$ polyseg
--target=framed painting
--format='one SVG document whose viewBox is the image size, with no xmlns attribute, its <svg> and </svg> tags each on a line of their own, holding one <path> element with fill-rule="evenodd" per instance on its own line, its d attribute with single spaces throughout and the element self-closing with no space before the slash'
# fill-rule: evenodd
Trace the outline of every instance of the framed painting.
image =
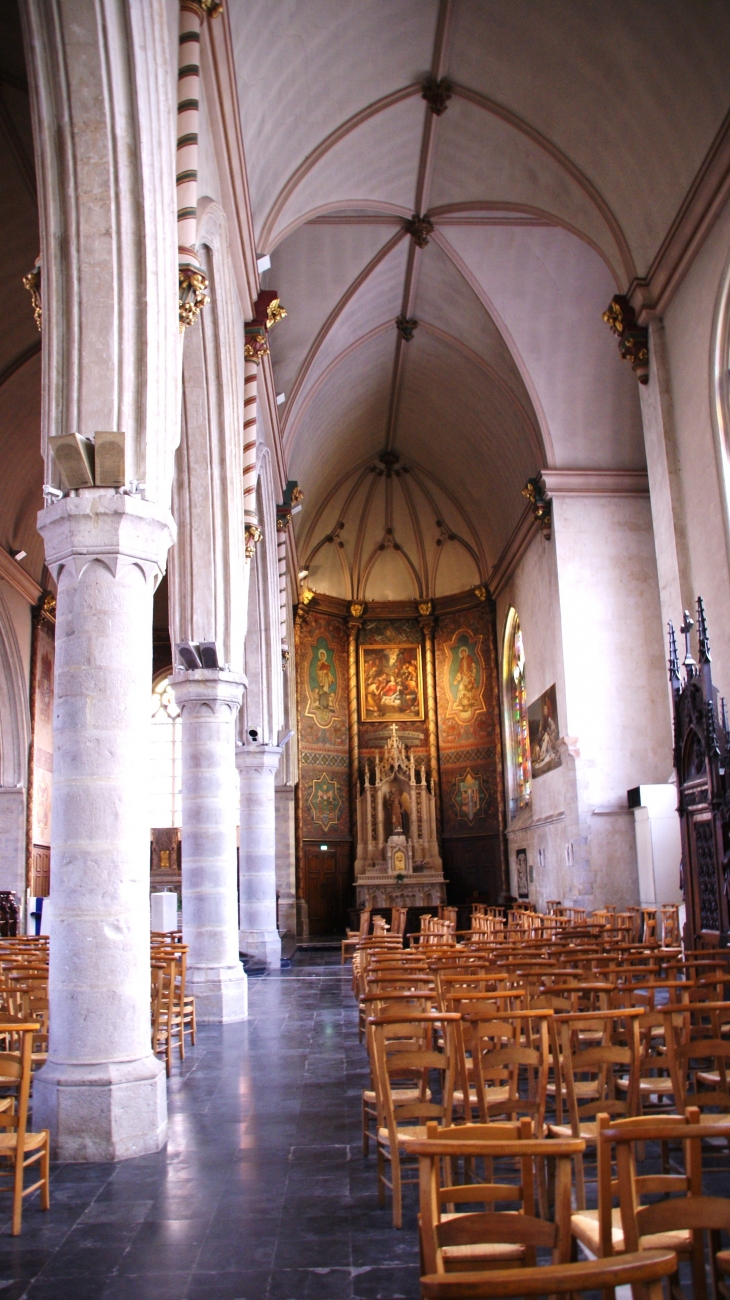
<svg viewBox="0 0 730 1300">
<path fill-rule="evenodd" d="M 308 698 L 306 716 L 312 717 L 320 728 L 327 729 L 338 716 L 338 705 L 340 693 L 340 683 L 334 649 L 325 636 L 321 635 L 309 646 L 309 661 L 306 682 Z"/>
<path fill-rule="evenodd" d="M 536 778 L 561 766 L 562 762 L 560 751 L 558 747 L 559 731 L 556 691 L 555 683 L 527 708 L 532 776 Z"/>
<path fill-rule="evenodd" d="M 420 721 L 424 718 L 421 644 L 378 644 L 360 646 L 360 686 L 361 722 Z"/>
<path fill-rule="evenodd" d="M 473 636 L 467 629 L 461 629 L 445 647 L 445 685 L 448 704 L 447 716 L 456 718 L 461 725 L 469 725 L 476 715 L 485 710 L 483 695 L 484 677 L 484 665 L 481 653 L 481 635 Z"/>
</svg>

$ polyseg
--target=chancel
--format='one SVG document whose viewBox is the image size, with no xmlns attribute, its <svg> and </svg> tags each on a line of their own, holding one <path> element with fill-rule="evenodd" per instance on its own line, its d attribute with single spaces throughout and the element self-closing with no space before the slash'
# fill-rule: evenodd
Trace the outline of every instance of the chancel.
<svg viewBox="0 0 730 1300">
<path fill-rule="evenodd" d="M 0 1209 L 0 1289 L 11 1300 L 244 1300 L 491 1295 L 516 1289 L 501 1265 L 522 1269 L 525 1294 L 538 1294 L 549 1251 L 548 1294 L 659 1288 L 663 1277 L 727 1292 L 730 1256 L 706 1225 L 728 1233 L 730 803 L 730 9 L 724 0 L 613 5 L 598 0 L 6 0 L 0 8 Z M 475 1209 L 471 1186 L 490 1168 L 498 1180 Z M 642 1179 L 668 1180 L 670 1213 Z M 701 1174 L 713 1208 L 697 1223 Z M 602 1070 L 590 1063 L 600 1017 Z"/>
<path fill-rule="evenodd" d="M 423 759 L 417 771 L 415 756 L 398 737 L 397 725 L 394 721 L 381 753 L 376 753 L 372 765 L 365 759 L 363 785 L 357 797 L 357 856 L 355 862 L 355 877 L 358 907 L 437 907 L 446 900 L 441 858 L 439 854 L 434 781 L 429 783 Z"/>
</svg>

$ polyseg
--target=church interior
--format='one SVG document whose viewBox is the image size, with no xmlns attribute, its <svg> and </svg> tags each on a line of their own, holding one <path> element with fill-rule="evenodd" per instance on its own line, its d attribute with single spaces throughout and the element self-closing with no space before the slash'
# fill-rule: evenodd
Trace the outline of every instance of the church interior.
<svg viewBox="0 0 730 1300">
<path fill-rule="evenodd" d="M 730 1283 L 730 508 L 730 12 L 723 0 L 614 6 L 599 0 L 128 0 L 6 0 L 0 14 L 0 708 L 0 1293 L 9 1300 L 404 1300 L 600 1292 L 717 1298 Z"/>
</svg>

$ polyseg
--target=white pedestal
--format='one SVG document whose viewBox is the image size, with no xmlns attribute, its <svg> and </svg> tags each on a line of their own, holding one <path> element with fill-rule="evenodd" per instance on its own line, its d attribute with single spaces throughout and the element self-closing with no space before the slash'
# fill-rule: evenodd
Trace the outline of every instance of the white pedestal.
<svg viewBox="0 0 730 1300">
<path fill-rule="evenodd" d="M 679 884 L 681 853 L 680 821 L 677 812 L 677 792 L 674 783 L 663 785 L 644 785 L 640 787 L 641 806 L 634 808 L 640 898 L 641 904 L 647 906 L 682 903 L 682 895 Z"/>
<path fill-rule="evenodd" d="M 166 892 L 152 893 L 150 899 L 151 931 L 158 932 L 164 932 L 177 931 L 178 901 L 176 893 Z"/>
</svg>

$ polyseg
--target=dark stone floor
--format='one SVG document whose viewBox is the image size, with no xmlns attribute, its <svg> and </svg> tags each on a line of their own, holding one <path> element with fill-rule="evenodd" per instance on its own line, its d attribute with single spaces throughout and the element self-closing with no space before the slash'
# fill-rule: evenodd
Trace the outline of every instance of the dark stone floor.
<svg viewBox="0 0 730 1300">
<path fill-rule="evenodd" d="M 392 1229 L 390 1209 L 378 1209 L 374 1157 L 363 1160 L 360 1142 L 360 1099 L 366 1076 L 365 1050 L 358 1044 L 356 1010 L 350 989 L 350 967 L 340 968 L 338 953 L 296 954 L 291 969 L 249 980 L 250 1020 L 240 1025 L 204 1028 L 169 1082 L 169 1144 L 164 1152 L 114 1165 L 58 1165 L 53 1168 L 50 1212 L 41 1214 L 36 1197 L 25 1204 L 22 1236 L 10 1237 L 9 1194 L 0 1195 L 0 1300 L 258 1300 L 390 1300 L 419 1297 L 415 1188 L 406 1188 L 404 1230 Z"/>
</svg>

